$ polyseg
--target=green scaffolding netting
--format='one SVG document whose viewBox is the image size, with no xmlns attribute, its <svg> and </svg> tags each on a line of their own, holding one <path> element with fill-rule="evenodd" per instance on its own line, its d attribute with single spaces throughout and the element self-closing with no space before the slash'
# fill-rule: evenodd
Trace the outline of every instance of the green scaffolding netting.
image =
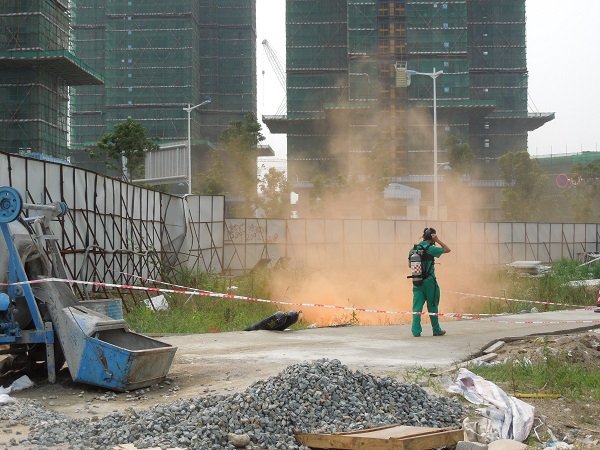
<svg viewBox="0 0 600 450">
<path fill-rule="evenodd" d="M 142 122 L 151 136 L 163 140 L 182 140 L 187 138 L 187 114 L 182 108 L 188 104 L 197 105 L 210 96 L 211 104 L 192 112 L 192 139 L 216 140 L 232 120 L 239 120 L 246 112 L 256 112 L 256 23 L 255 0 L 235 0 L 224 2 L 213 0 L 148 0 L 136 2 L 113 2 L 105 0 L 90 0 L 83 6 L 78 3 L 74 12 L 74 25 L 75 35 L 82 57 L 99 67 L 105 78 L 105 86 L 89 90 L 73 89 L 73 146 L 91 145 L 119 121 L 131 117 Z"/>
</svg>

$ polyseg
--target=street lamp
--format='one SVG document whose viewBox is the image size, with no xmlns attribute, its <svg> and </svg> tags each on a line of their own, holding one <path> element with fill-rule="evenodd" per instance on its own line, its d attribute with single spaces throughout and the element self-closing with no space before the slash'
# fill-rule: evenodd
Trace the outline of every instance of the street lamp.
<svg viewBox="0 0 600 450">
<path fill-rule="evenodd" d="M 195 109 L 211 102 L 210 98 L 197 105 L 192 106 L 188 103 L 187 109 L 184 106 L 183 110 L 187 112 L 188 138 L 188 194 L 192 194 L 192 175 L 191 152 L 191 112 Z"/>
<path fill-rule="evenodd" d="M 434 167 L 434 220 L 439 220 L 438 207 L 438 165 L 437 158 L 438 160 L 437 147 L 437 103 L 436 80 L 444 71 L 436 71 L 434 67 L 432 73 L 424 73 L 411 70 L 407 70 L 408 75 L 423 75 L 431 77 L 433 81 L 433 145 Z"/>
</svg>

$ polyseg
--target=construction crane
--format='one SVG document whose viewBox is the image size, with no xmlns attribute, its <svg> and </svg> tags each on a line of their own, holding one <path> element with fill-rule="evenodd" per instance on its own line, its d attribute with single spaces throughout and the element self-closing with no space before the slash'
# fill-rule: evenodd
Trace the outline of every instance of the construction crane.
<svg viewBox="0 0 600 450">
<path fill-rule="evenodd" d="M 276 76 L 278 81 L 282 88 L 284 92 L 284 97 L 282 101 L 277 110 L 276 115 L 281 114 L 287 108 L 286 89 L 286 75 L 278 55 L 265 38 L 262 42 L 263 48 L 270 64 Z"/>
</svg>

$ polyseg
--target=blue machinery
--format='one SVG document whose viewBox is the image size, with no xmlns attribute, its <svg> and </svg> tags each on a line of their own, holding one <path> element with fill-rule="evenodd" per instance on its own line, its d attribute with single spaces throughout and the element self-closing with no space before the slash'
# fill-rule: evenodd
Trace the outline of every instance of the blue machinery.
<svg viewBox="0 0 600 450">
<path fill-rule="evenodd" d="M 8 259 L 7 267 L 3 267 L 3 261 L 0 257 L 0 274 L 8 272 L 8 288 L 0 287 L 0 344 L 10 344 L 9 352 L 25 353 L 32 362 L 43 362 L 47 365 L 48 379 L 52 384 L 56 379 L 56 368 L 60 369 L 66 360 L 73 381 L 121 391 L 136 389 L 154 384 L 166 378 L 177 348 L 164 343 L 130 331 L 125 320 L 112 318 L 86 307 L 84 302 L 78 302 L 68 283 L 51 281 L 30 284 L 29 280 L 41 280 L 45 277 L 66 278 L 66 272 L 62 263 L 55 238 L 50 232 L 49 223 L 51 219 L 65 216 L 68 207 L 63 203 L 40 205 L 24 203 L 18 191 L 11 187 L 0 187 L 0 226 L 6 247 Z M 40 216 L 26 218 L 22 216 L 22 209 L 42 212 Z"/>
</svg>

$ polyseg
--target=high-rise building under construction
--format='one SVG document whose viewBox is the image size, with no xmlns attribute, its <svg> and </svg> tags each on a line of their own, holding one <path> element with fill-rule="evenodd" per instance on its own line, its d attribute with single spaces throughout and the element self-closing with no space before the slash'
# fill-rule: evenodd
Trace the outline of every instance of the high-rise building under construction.
<svg viewBox="0 0 600 450">
<path fill-rule="evenodd" d="M 102 77 L 78 58 L 70 34 L 69 0 L 1 0 L 0 5 L 0 151 L 13 153 L 24 152 L 65 160 L 67 156 L 68 126 L 68 87 L 75 85 L 102 85 Z"/>
<path fill-rule="evenodd" d="M 256 113 L 256 13 L 255 0 L 111 0 L 86 0 L 73 4 L 73 24 L 75 41 L 82 59 L 105 76 L 105 85 L 101 87 L 78 87 L 72 90 L 71 146 L 76 149 L 94 145 L 104 133 L 123 120 L 131 118 L 143 124 L 149 136 L 162 142 L 187 140 L 187 113 L 182 109 L 189 105 L 195 106 L 210 98 L 211 103 L 192 111 L 192 140 L 217 140 L 221 132 L 234 120 L 239 120 L 247 113 Z"/>
<path fill-rule="evenodd" d="M 288 133 L 288 172 L 290 181 L 300 187 L 310 185 L 312 177 L 319 173 L 340 173 L 345 176 L 360 175 L 362 161 L 371 157 L 375 146 L 386 146 L 388 166 L 395 180 L 431 183 L 433 169 L 433 77 L 421 75 L 444 71 L 436 80 L 439 162 L 449 161 L 443 143 L 450 136 L 469 144 L 479 161 L 491 161 L 508 151 L 527 150 L 527 133 L 553 118 L 553 114 L 528 114 L 525 0 L 395 0 L 287 0 L 286 20 L 287 50 L 287 116 L 266 116 L 265 121 L 272 132 Z"/>
</svg>

